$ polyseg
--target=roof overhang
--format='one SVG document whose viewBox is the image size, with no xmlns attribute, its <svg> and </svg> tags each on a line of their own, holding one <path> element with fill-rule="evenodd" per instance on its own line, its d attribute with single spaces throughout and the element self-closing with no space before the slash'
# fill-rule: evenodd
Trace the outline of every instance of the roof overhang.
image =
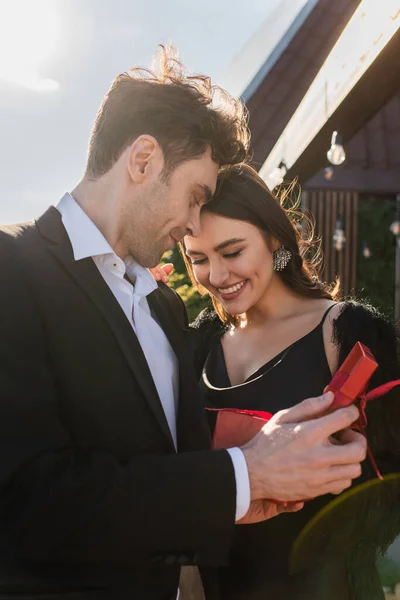
<svg viewBox="0 0 400 600">
<path fill-rule="evenodd" d="M 261 168 L 260 174 L 267 182 L 269 175 L 283 159 L 288 168 L 287 178 L 298 176 L 301 184 L 326 164 L 326 155 L 333 130 L 338 130 L 346 141 L 378 110 L 391 95 L 400 89 L 400 13 L 399 0 L 387 0 L 380 2 L 373 0 L 362 0 L 297 109 Z"/>
<path fill-rule="evenodd" d="M 219 84 L 233 95 L 242 98 L 244 102 L 247 102 L 274 65 L 284 52 L 319 0 L 281 0 L 279 5 L 260 27 L 245 46 L 235 58 L 229 68 L 221 77 Z"/>
</svg>

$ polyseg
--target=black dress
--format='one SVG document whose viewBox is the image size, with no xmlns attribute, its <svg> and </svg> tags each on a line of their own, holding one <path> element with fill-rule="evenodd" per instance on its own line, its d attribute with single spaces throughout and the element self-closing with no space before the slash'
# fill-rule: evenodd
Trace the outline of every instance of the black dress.
<svg viewBox="0 0 400 600">
<path fill-rule="evenodd" d="M 349 501 L 343 517 L 343 506 L 331 511 L 315 531 L 308 560 L 297 570 L 290 561 L 292 547 L 302 530 L 319 511 L 337 497 L 329 495 L 307 502 L 303 510 L 297 513 L 285 514 L 259 524 L 236 526 L 229 566 L 221 569 L 220 576 L 221 596 L 223 600 L 251 600 L 283 598 L 317 600 L 382 598 L 382 591 L 375 565 L 376 550 L 385 548 L 400 532 L 400 505 L 399 486 L 396 482 L 383 491 L 384 500 L 379 496 L 380 509 L 376 511 L 376 497 L 372 497 L 370 492 L 362 499 L 363 505 Z M 329 309 L 318 326 L 259 369 L 242 384 L 231 386 L 225 363 L 220 337 L 224 331 L 211 312 L 201 317 L 196 324 L 197 332 L 202 334 L 201 352 L 197 346 L 198 362 L 204 364 L 201 374 L 200 383 L 207 405 L 218 408 L 228 407 L 268 411 L 274 413 L 297 403 L 308 397 L 319 396 L 332 377 L 325 354 L 322 326 Z M 373 385 L 395 378 L 398 373 L 395 332 L 375 310 L 349 302 L 335 324 L 335 338 L 340 347 L 339 358 L 341 363 L 357 339 L 365 342 L 385 363 Z M 385 473 L 399 470 L 399 441 L 397 433 L 400 411 L 397 401 L 395 413 L 393 398 L 386 401 L 397 421 L 393 436 L 379 434 L 384 426 L 375 418 L 376 429 L 370 430 L 376 459 Z M 359 483 L 374 477 L 370 464 L 366 462 Z M 362 558 L 362 572 L 351 572 L 359 554 Z M 345 521 L 355 524 L 358 512 L 364 519 L 354 531 Z M 362 547 L 363 540 L 373 551 L 368 558 Z M 381 520 L 385 522 L 384 532 L 375 530 L 381 528 Z M 371 518 L 371 533 L 365 519 Z M 381 439 L 385 440 L 382 448 L 378 444 Z M 347 534 L 352 529 L 351 539 L 347 539 Z M 368 595 L 361 591 L 364 587 L 368 590 Z"/>
</svg>

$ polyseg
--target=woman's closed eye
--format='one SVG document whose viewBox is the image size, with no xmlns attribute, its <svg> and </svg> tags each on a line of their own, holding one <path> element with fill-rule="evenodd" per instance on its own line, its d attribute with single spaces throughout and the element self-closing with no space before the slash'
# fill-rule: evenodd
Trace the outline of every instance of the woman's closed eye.
<svg viewBox="0 0 400 600">
<path fill-rule="evenodd" d="M 242 249 L 236 251 L 231 253 L 227 253 L 222 256 L 225 258 L 232 259 L 238 256 L 242 253 Z"/>
<path fill-rule="evenodd" d="M 202 258 L 204 259 L 200 259 L 194 260 L 190 263 L 193 265 L 199 265 L 204 264 L 207 260 L 207 258 Z"/>
<path fill-rule="evenodd" d="M 242 249 L 229 253 L 227 253 L 223 254 L 223 257 L 227 259 L 233 259 L 237 257 L 242 253 Z M 205 258 L 193 260 L 191 264 L 195 266 L 198 265 L 206 264 L 204 263 L 208 260 L 206 256 Z"/>
</svg>

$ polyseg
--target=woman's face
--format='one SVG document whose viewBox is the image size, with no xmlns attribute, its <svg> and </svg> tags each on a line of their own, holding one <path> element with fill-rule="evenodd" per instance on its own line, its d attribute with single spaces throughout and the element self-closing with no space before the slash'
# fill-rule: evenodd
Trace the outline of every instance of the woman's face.
<svg viewBox="0 0 400 600">
<path fill-rule="evenodd" d="M 218 299 L 228 313 L 234 315 L 245 313 L 259 302 L 269 286 L 274 275 L 272 252 L 268 249 L 264 236 L 257 227 L 245 221 L 236 220 L 224 217 L 205 211 L 201 216 L 201 234 L 196 238 L 185 236 L 186 253 L 191 262 L 196 280 Z"/>
</svg>

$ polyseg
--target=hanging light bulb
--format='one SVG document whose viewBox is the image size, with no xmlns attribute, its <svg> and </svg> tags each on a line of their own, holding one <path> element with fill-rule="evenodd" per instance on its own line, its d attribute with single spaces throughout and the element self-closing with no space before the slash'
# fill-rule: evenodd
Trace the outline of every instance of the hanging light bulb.
<svg viewBox="0 0 400 600">
<path fill-rule="evenodd" d="M 267 184 L 270 190 L 272 190 L 276 187 L 282 184 L 285 175 L 287 171 L 287 167 L 283 159 L 276 168 L 268 175 L 267 180 Z"/>
<path fill-rule="evenodd" d="M 390 227 L 390 231 L 394 234 L 392 235 L 398 236 L 400 233 L 400 221 L 396 216 L 396 218 L 392 223 Z"/>
<path fill-rule="evenodd" d="M 396 214 L 395 218 L 390 227 L 390 231 L 397 237 L 397 241 L 399 245 L 400 225 L 400 194 L 396 194 Z"/>
<path fill-rule="evenodd" d="M 327 157 L 330 163 L 336 166 L 340 165 L 344 162 L 346 158 L 346 154 L 343 147 L 342 142 L 342 136 L 335 130 L 332 135 L 331 142 L 331 146 L 327 153 Z"/>
<path fill-rule="evenodd" d="M 371 257 L 371 251 L 369 247 L 367 242 L 365 241 L 364 240 L 363 249 L 363 256 L 368 259 L 369 258 Z"/>
<path fill-rule="evenodd" d="M 345 245 L 346 239 L 341 217 L 339 217 L 336 223 L 336 227 L 335 231 L 333 235 L 333 240 L 334 246 L 337 251 L 341 251 Z"/>
<path fill-rule="evenodd" d="M 324 169 L 324 176 L 325 180 L 329 181 L 332 180 L 334 174 L 334 170 L 332 166 L 329 166 Z"/>
</svg>

